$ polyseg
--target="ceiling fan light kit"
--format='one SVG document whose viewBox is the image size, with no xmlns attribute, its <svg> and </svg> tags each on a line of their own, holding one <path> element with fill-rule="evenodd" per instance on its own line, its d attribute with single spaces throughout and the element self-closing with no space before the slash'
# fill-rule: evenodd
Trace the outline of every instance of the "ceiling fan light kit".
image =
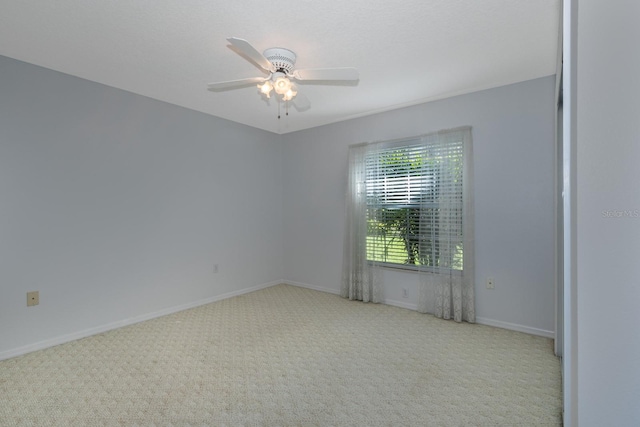
<svg viewBox="0 0 640 427">
<path fill-rule="evenodd" d="M 215 92 L 239 88 L 252 84 L 258 83 L 259 93 L 269 99 L 273 90 L 277 94 L 278 103 L 292 101 L 298 110 L 303 111 L 309 108 L 308 98 L 298 95 L 298 89 L 292 80 L 308 82 L 318 81 L 324 84 L 351 82 L 358 83 L 359 77 L 357 69 L 351 68 L 301 69 L 296 71 L 295 66 L 297 55 L 291 50 L 279 47 L 266 49 L 262 54 L 245 40 L 231 37 L 227 39 L 236 51 L 256 64 L 270 76 L 265 78 L 260 77 L 228 81 L 208 84 L 208 89 Z"/>
<path fill-rule="evenodd" d="M 270 93 L 273 89 L 273 85 L 272 85 L 271 81 L 267 80 L 262 84 L 258 84 L 257 86 L 260 90 L 261 93 L 267 97 L 265 98 L 270 98 Z"/>
</svg>

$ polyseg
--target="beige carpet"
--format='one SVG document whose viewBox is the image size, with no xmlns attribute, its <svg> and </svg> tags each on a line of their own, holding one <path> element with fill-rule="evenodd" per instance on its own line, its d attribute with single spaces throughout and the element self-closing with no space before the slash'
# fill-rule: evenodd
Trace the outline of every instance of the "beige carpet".
<svg viewBox="0 0 640 427">
<path fill-rule="evenodd" d="M 400 308 L 346 301 L 335 295 L 284 285 L 279 285 L 5 361 L 0 362 L 0 426 L 455 426 L 536 426 L 561 424 L 561 385 L 559 360 L 554 356 L 550 339 L 480 325 L 458 324 Z"/>
</svg>

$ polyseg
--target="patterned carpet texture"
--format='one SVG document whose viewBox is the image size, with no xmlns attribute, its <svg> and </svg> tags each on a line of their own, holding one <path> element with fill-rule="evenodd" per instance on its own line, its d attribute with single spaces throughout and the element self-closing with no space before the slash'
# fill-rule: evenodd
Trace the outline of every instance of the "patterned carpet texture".
<svg viewBox="0 0 640 427">
<path fill-rule="evenodd" d="M 0 362 L 0 425 L 19 426 L 555 426 L 561 425 L 561 380 L 559 359 L 554 356 L 550 339 L 481 325 L 459 324 L 400 308 L 349 301 L 334 295 L 286 285 L 279 285 Z"/>
</svg>

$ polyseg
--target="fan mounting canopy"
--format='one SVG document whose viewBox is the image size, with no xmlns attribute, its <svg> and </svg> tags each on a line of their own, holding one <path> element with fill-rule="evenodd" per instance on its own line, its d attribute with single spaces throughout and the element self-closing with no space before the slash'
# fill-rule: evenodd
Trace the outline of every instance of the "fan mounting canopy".
<svg viewBox="0 0 640 427">
<path fill-rule="evenodd" d="M 290 75 L 293 71 L 295 64 L 297 56 L 294 52 L 288 49 L 282 48 L 268 48 L 263 53 L 264 57 L 268 59 L 274 66 L 278 71 L 283 70 L 285 74 Z"/>
</svg>

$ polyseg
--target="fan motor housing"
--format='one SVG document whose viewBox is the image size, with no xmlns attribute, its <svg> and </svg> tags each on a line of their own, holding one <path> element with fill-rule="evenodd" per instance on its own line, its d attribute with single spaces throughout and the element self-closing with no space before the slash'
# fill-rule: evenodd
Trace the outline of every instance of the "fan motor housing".
<svg viewBox="0 0 640 427">
<path fill-rule="evenodd" d="M 264 57 L 266 58 L 275 66 L 276 70 L 282 70 L 287 74 L 291 74 L 294 68 L 295 63 L 296 59 L 296 54 L 292 51 L 288 49 L 282 48 L 268 48 L 263 53 Z"/>
</svg>

